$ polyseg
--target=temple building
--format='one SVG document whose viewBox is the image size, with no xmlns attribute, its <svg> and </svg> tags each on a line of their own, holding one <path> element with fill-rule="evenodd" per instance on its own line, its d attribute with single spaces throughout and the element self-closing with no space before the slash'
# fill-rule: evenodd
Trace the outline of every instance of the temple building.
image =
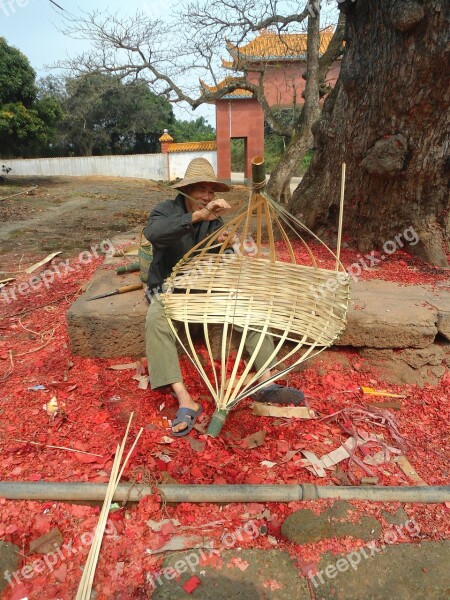
<svg viewBox="0 0 450 600">
<path fill-rule="evenodd" d="M 282 34 L 266 31 L 245 45 L 237 46 L 228 41 L 227 48 L 232 60 L 222 60 L 223 67 L 239 74 L 228 76 L 216 86 L 209 86 L 201 80 L 201 87 L 204 93 L 213 93 L 227 84 L 242 81 L 244 77 L 248 82 L 258 85 L 262 75 L 265 98 L 270 107 L 285 108 L 301 107 L 304 101 L 302 96 L 306 83 L 303 76 L 306 70 L 306 60 L 307 38 L 306 34 Z M 243 137 L 245 152 L 244 176 L 249 177 L 251 170 L 250 159 L 257 155 L 264 156 L 264 115 L 261 106 L 250 91 L 238 88 L 215 101 L 216 109 L 217 174 L 220 179 L 231 179 L 231 139 Z M 319 51 L 321 55 L 325 52 L 333 35 L 332 27 L 321 31 Z M 326 82 L 332 86 L 336 83 L 340 68 L 340 62 L 336 61 L 327 74 Z"/>
</svg>

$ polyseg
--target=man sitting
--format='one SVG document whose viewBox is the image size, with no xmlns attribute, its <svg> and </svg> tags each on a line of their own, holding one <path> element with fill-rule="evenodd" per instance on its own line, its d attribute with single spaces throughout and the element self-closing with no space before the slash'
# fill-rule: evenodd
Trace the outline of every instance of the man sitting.
<svg viewBox="0 0 450 600">
<path fill-rule="evenodd" d="M 171 273 L 174 267 L 187 252 L 204 239 L 224 225 L 221 216 L 232 207 L 222 198 L 214 198 L 216 192 L 228 192 L 231 188 L 226 184 L 217 180 L 212 166 L 205 158 L 196 158 L 189 163 L 183 180 L 171 186 L 179 192 L 175 199 L 165 201 L 157 205 L 150 215 L 143 234 L 153 245 L 153 260 L 150 267 L 147 282 L 147 293 L 150 303 L 146 319 L 146 348 L 151 388 L 156 389 L 170 384 L 178 400 L 179 406 L 176 419 L 172 423 L 172 435 L 183 436 L 189 433 L 202 411 L 202 407 L 192 399 L 183 381 L 179 364 L 175 336 L 164 313 L 164 309 L 158 294 L 163 288 L 164 281 Z M 274 349 L 272 337 L 266 336 L 255 359 L 255 367 L 258 371 L 273 353 Z M 259 332 L 248 332 L 245 342 L 246 349 L 249 354 L 253 354 L 260 337 Z M 259 380 L 264 381 L 270 378 L 272 374 L 269 368 Z M 270 386 L 269 392 L 276 393 L 279 386 Z M 225 236 L 220 236 L 217 242 L 225 242 Z M 270 401 L 279 402 L 275 394 Z M 272 365 L 276 362 L 273 358 Z"/>
</svg>

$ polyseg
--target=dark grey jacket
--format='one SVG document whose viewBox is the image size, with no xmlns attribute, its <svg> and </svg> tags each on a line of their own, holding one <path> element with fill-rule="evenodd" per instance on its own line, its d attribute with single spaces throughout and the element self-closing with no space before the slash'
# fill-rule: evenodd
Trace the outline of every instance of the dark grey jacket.
<svg viewBox="0 0 450 600">
<path fill-rule="evenodd" d="M 163 282 L 171 273 L 173 268 L 186 253 L 199 242 L 224 225 L 221 218 L 210 221 L 201 221 L 192 225 L 192 215 L 186 209 L 183 195 L 179 194 L 174 200 L 168 200 L 159 204 L 152 210 L 143 234 L 153 247 L 153 258 L 150 266 L 147 283 L 149 294 L 161 291 Z"/>
</svg>

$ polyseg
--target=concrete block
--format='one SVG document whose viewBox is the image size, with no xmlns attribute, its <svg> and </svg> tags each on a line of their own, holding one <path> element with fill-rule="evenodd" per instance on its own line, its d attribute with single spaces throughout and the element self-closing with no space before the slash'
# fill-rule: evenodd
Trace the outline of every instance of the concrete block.
<svg viewBox="0 0 450 600">
<path fill-rule="evenodd" d="M 122 286 L 140 282 L 138 275 L 133 273 L 125 276 L 117 276 L 114 270 L 108 270 L 104 267 L 99 269 L 91 281 L 87 291 L 78 298 L 72 305 L 67 314 L 68 333 L 71 352 L 75 355 L 99 357 L 104 358 L 127 357 L 139 358 L 145 355 L 145 318 L 148 306 L 143 289 L 92 301 L 87 301 L 90 297 L 110 291 Z"/>
<path fill-rule="evenodd" d="M 396 283 L 379 280 L 372 281 L 360 281 L 352 284 L 351 299 L 348 314 L 347 327 L 337 342 L 338 346 L 346 346 L 380 348 L 425 348 L 433 342 L 437 334 L 438 311 L 432 302 L 434 297 L 430 290 L 417 286 L 402 286 Z"/>
</svg>

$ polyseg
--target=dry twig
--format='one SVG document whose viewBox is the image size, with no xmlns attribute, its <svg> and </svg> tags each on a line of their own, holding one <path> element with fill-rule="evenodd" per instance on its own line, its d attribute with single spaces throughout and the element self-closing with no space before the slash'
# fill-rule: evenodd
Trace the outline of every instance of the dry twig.
<svg viewBox="0 0 450 600">
<path fill-rule="evenodd" d="M 49 448 L 62 450 L 89 455 L 104 458 L 104 456 L 100 454 L 94 453 L 72 448 L 60 446 L 45 444 L 28 440 L 25 440 L 14 438 L 11 439 L 20 443 L 25 443 L 33 445 L 42 446 Z"/>
<path fill-rule="evenodd" d="M 9 354 L 10 364 L 9 370 L 0 378 L 0 382 L 4 381 L 10 376 L 13 371 L 14 365 L 12 356 L 12 352 L 13 351 L 9 350 Z"/>
</svg>

